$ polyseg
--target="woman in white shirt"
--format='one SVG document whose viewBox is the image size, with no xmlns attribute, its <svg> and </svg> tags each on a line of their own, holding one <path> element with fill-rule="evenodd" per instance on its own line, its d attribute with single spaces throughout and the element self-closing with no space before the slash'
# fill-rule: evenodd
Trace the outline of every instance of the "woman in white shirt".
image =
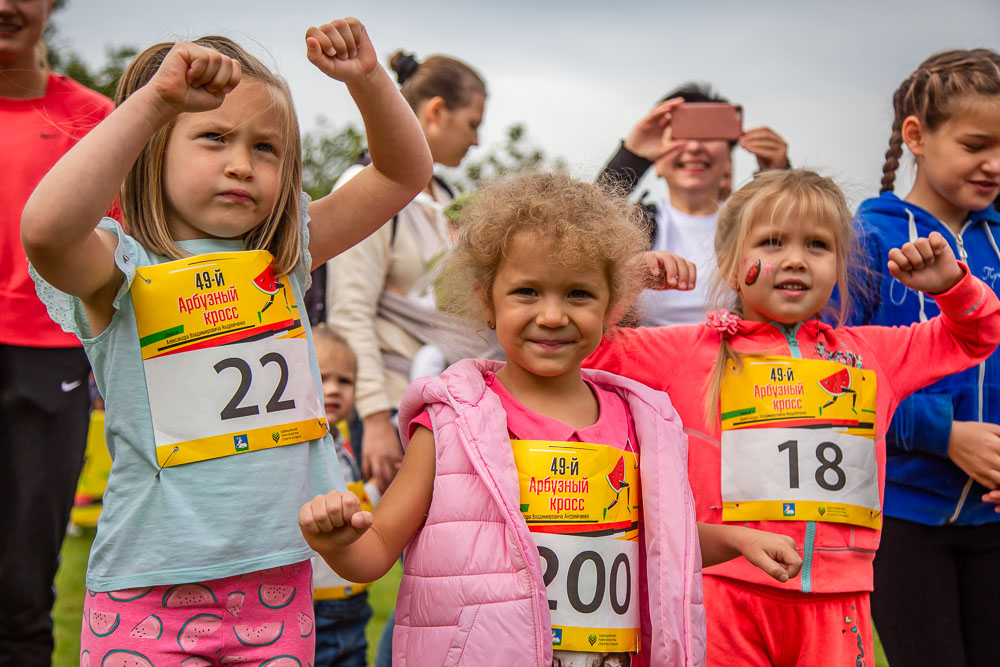
<svg viewBox="0 0 1000 667">
<path fill-rule="evenodd" d="M 436 176 L 408 206 L 371 236 L 330 261 L 327 266 L 327 322 L 346 338 L 358 357 L 356 406 L 363 423 L 361 458 L 363 474 L 384 491 L 394 476 L 403 455 L 393 417 L 410 379 L 410 366 L 418 350 L 427 342 L 422 336 L 437 328 L 432 287 L 435 264 L 455 244 L 455 231 L 441 211 L 454 199 L 450 188 Z M 390 60 L 405 99 L 410 103 L 420 123 L 435 163 L 447 167 L 457 167 L 471 146 L 477 145 L 487 92 L 484 81 L 474 69 L 454 58 L 436 55 L 418 63 L 413 56 L 398 50 Z M 347 170 L 338 183 L 338 187 L 361 169 L 360 165 Z"/>
<path fill-rule="evenodd" d="M 611 183 L 631 191 L 646 171 L 652 166 L 657 176 L 665 180 L 668 188 L 668 198 L 646 206 L 652 250 L 666 250 L 694 263 L 697 271 L 696 285 L 693 290 L 644 291 L 637 304 L 640 325 L 648 326 L 696 323 L 703 320 L 708 308 L 707 290 L 716 267 L 713 243 L 718 209 L 732 188 L 732 152 L 737 144 L 756 156 L 760 170 L 788 168 L 787 143 L 767 126 L 748 130 L 736 141 L 716 140 L 680 140 L 672 138 L 670 132 L 671 111 L 680 103 L 679 98 L 688 103 L 727 103 L 726 99 L 716 94 L 707 86 L 689 83 L 671 92 L 635 125 L 599 177 L 599 181 Z"/>
</svg>

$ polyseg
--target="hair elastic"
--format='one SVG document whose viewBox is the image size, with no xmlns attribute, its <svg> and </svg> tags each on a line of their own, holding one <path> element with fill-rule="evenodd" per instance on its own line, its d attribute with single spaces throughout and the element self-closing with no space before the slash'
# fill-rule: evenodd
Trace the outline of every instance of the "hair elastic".
<svg viewBox="0 0 1000 667">
<path fill-rule="evenodd" d="M 398 58 L 395 64 L 396 76 L 398 84 L 401 85 L 414 73 L 419 66 L 419 62 L 414 58 L 413 54 L 402 53 Z"/>
</svg>

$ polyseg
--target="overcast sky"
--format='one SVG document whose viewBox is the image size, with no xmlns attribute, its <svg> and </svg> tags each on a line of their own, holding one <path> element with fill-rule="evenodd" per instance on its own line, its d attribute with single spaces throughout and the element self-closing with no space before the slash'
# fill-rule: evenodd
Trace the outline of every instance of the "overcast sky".
<svg viewBox="0 0 1000 667">
<path fill-rule="evenodd" d="M 996 0 L 958 0 L 932 3 L 915 0 L 841 0 L 837 2 L 708 0 L 637 2 L 626 0 L 465 0 L 360 0 L 356 2 L 233 0 L 68 0 L 67 7 L 54 16 L 61 46 L 77 51 L 90 65 L 101 65 L 109 46 L 132 45 L 142 48 L 157 41 L 194 38 L 206 34 L 225 34 L 250 47 L 289 80 L 304 131 L 310 129 L 322 113 L 337 126 L 360 119 L 344 87 L 316 71 L 305 57 L 304 34 L 306 27 L 351 14 L 365 22 L 383 64 L 397 47 L 415 52 L 419 59 L 437 52 L 463 59 L 484 74 L 490 94 L 480 140 L 486 145 L 500 143 L 509 124 L 525 123 L 530 141 L 551 156 L 563 156 L 576 176 L 592 179 L 633 124 L 667 91 L 688 80 L 707 81 L 731 101 L 744 105 L 744 126 L 769 125 L 787 139 L 793 164 L 812 167 L 838 179 L 854 203 L 877 192 L 890 129 L 892 91 L 925 57 L 942 49 L 984 46 L 1000 51 L 1000 3 Z M 744 182 L 754 170 L 754 160 L 738 149 L 735 179 Z M 650 179 L 645 184 L 657 195 L 662 187 Z M 905 175 L 897 192 L 907 187 Z"/>
</svg>

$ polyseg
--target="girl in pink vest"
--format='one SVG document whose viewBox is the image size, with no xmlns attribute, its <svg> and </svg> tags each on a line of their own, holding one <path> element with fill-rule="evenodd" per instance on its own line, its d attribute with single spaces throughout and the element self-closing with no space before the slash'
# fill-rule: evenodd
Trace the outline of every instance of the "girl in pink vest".
<svg viewBox="0 0 1000 667">
<path fill-rule="evenodd" d="M 404 574 L 397 601 L 393 652 L 396 665 L 588 666 L 593 665 L 697 665 L 703 663 L 705 646 L 700 569 L 742 555 L 781 582 L 797 575 L 800 560 L 788 539 L 741 527 L 697 526 L 686 474 L 686 437 L 666 395 L 609 373 L 580 370 L 639 285 L 638 266 L 631 260 L 642 247 L 642 234 L 627 204 L 594 185 L 577 182 L 565 175 L 533 174 L 503 182 L 479 193 L 465 214 L 466 229 L 459 248 L 444 276 L 469 303 L 454 305 L 494 329 L 507 355 L 507 364 L 471 360 L 457 363 L 439 377 L 419 380 L 410 387 L 400 409 L 400 431 L 408 445 L 402 468 L 373 514 L 361 511 L 353 495 L 333 491 L 302 506 L 299 523 L 308 542 L 342 576 L 361 583 L 382 577 L 405 547 Z"/>
<path fill-rule="evenodd" d="M 801 575 L 796 581 L 775 580 L 737 560 L 706 569 L 704 579 L 709 665 L 873 665 L 874 661 L 869 604 L 873 560 L 881 529 L 886 430 L 898 403 L 915 390 L 986 359 L 1000 342 L 1000 305 L 994 292 L 973 276 L 937 231 L 888 251 L 887 270 L 908 289 L 923 291 L 935 299 L 941 315 L 907 327 L 833 327 L 818 318 L 838 286 L 841 319 L 851 303 L 848 284 L 856 242 L 845 198 L 834 182 L 806 169 L 764 173 L 734 194 L 721 210 L 714 244 L 720 271 L 717 294 L 730 308 L 710 314 L 705 324 L 619 331 L 585 362 L 587 366 L 623 374 L 670 394 L 691 442 L 689 470 L 699 521 L 716 524 L 735 522 L 790 536 L 803 556 Z"/>
</svg>

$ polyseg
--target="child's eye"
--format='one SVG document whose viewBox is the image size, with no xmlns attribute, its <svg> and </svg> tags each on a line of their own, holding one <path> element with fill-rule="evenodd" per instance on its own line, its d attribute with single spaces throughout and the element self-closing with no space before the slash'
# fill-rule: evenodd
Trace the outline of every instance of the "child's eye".
<svg viewBox="0 0 1000 667">
<path fill-rule="evenodd" d="M 201 137 L 207 139 L 211 141 L 219 141 L 219 142 L 223 141 L 223 137 L 220 133 L 212 132 L 206 132 L 201 135 Z"/>
<path fill-rule="evenodd" d="M 985 147 L 981 144 L 963 143 L 963 147 L 969 152 L 975 153 L 981 150 Z"/>
<path fill-rule="evenodd" d="M 585 290 L 581 289 L 570 290 L 568 297 L 571 299 L 587 299 L 592 297 L 591 293 Z"/>
<path fill-rule="evenodd" d="M 780 240 L 774 237 L 770 237 L 762 240 L 759 245 L 763 247 L 772 247 L 772 246 L 776 247 L 781 245 Z"/>
<path fill-rule="evenodd" d="M 260 142 L 254 145 L 254 149 L 260 151 L 275 154 L 277 153 L 277 150 L 273 144 L 266 142 Z"/>
<path fill-rule="evenodd" d="M 829 248 L 829 244 L 825 241 L 816 239 L 810 242 L 810 248 L 822 249 L 824 250 Z"/>
<path fill-rule="evenodd" d="M 520 296 L 535 296 L 536 292 L 533 288 L 525 287 L 517 288 L 511 293 Z"/>
</svg>

